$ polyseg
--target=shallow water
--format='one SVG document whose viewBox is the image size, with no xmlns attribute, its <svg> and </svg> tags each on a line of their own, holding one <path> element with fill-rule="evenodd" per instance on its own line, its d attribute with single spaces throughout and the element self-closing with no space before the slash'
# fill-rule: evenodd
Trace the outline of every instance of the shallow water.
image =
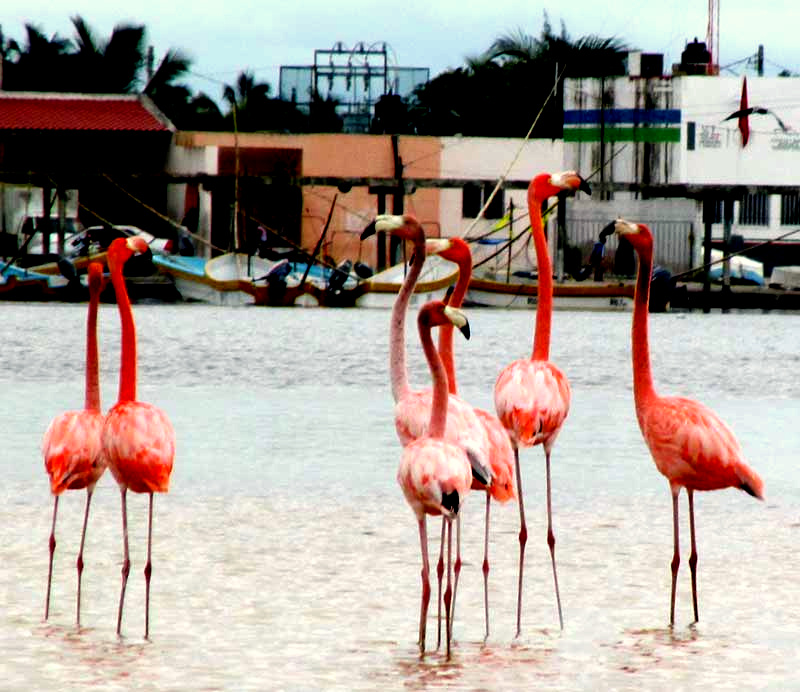
<svg viewBox="0 0 800 692">
<path fill-rule="evenodd" d="M 146 497 L 129 497 L 132 566 L 121 641 L 114 635 L 122 548 L 118 490 L 108 473 L 95 492 L 86 546 L 82 630 L 75 630 L 75 564 L 85 493 L 69 492 L 60 501 L 51 618 L 42 622 L 52 501 L 39 450 L 40 437 L 53 415 L 83 403 L 83 306 L 3 304 L 3 477 L 0 508 L 1 689 L 130 689 L 182 690 L 263 689 L 615 689 L 788 689 L 800 683 L 800 582 L 797 578 L 800 492 L 797 462 L 800 445 L 800 316 L 776 314 L 654 314 L 650 331 L 655 381 L 659 392 L 692 396 L 714 408 L 736 432 L 749 460 L 766 481 L 766 503 L 732 490 L 697 495 L 700 623 L 692 626 L 685 499 L 681 500 L 683 550 L 675 629 L 667 628 L 672 541 L 670 491 L 647 454 L 634 417 L 629 358 L 630 314 L 557 312 L 551 356 L 572 380 L 573 409 L 553 453 L 554 514 L 565 629 L 559 632 L 545 533 L 542 450 L 523 450 L 523 481 L 529 530 L 522 637 L 514 642 L 518 510 L 515 505 L 493 506 L 490 587 L 492 634 L 483 644 L 482 574 L 483 496 L 469 496 L 463 514 L 463 569 L 459 586 L 453 661 L 434 652 L 420 660 L 415 646 L 419 601 L 419 549 L 415 522 L 394 480 L 400 449 L 393 428 L 387 368 L 388 311 L 135 306 L 139 337 L 139 397 L 166 409 L 176 429 L 178 449 L 170 494 L 156 497 L 150 641 L 144 641 L 143 587 L 147 512 Z M 533 312 L 472 310 L 472 341 L 457 343 L 461 393 L 474 404 L 491 409 L 493 381 L 502 366 L 530 351 Z M 104 404 L 114 402 L 117 382 L 118 322 L 114 306 L 102 306 L 100 322 Z M 428 375 L 409 320 L 411 382 L 424 387 Z M 435 641 L 435 621 L 428 622 L 429 648 Z"/>
</svg>

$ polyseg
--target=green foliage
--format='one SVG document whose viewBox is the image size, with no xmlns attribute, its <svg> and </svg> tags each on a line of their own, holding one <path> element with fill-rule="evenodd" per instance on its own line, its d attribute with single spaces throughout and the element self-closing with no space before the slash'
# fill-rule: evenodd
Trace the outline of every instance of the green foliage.
<svg viewBox="0 0 800 692">
<path fill-rule="evenodd" d="M 333 99 L 313 98 L 308 114 L 300 111 L 291 103 L 270 96 L 271 85 L 257 82 L 252 72 L 242 71 L 234 85 L 224 87 L 223 99 L 228 111 L 223 114 L 213 99 L 203 93 L 195 94 L 184 81 L 191 69 L 191 61 L 178 50 L 167 51 L 152 76 L 143 78 L 147 62 L 144 26 L 125 24 L 115 26 L 109 39 L 98 38 L 81 16 L 72 17 L 75 35 L 69 40 L 55 34 L 48 38 L 37 26 L 28 23 L 23 44 L 0 35 L 0 53 L 4 57 L 3 89 L 10 90 L 98 93 L 145 93 L 179 129 L 299 132 L 340 132 L 343 126 Z M 518 29 L 495 39 L 483 55 L 467 58 L 465 66 L 444 72 L 417 89 L 408 100 L 389 94 L 380 99 L 370 131 L 378 133 L 515 137 L 524 137 L 553 89 L 557 90 L 540 115 L 532 136 L 554 138 L 562 136 L 562 80 L 556 77 L 594 77 L 624 74 L 626 47 L 620 40 L 591 35 L 572 40 L 562 22 L 560 34 L 555 33 L 545 12 L 542 31 L 538 37 Z"/>
</svg>

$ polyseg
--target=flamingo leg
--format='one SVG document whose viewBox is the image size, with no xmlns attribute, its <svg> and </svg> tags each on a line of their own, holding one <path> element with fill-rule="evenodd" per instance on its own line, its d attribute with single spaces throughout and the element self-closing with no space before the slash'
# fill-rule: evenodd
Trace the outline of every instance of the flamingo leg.
<svg viewBox="0 0 800 692">
<path fill-rule="evenodd" d="M 449 622 L 450 620 L 450 638 L 452 639 L 453 624 L 456 602 L 456 598 L 460 572 L 462 564 L 460 550 L 460 514 L 456 516 L 456 559 L 454 565 L 454 580 L 452 602 Z"/>
<path fill-rule="evenodd" d="M 519 542 L 520 548 L 519 559 L 518 582 L 517 617 L 517 624 L 516 637 L 520 637 L 521 628 L 522 589 L 525 545 L 527 540 L 527 530 L 525 518 L 520 466 L 518 449 L 515 445 L 514 450 L 518 497 L 519 498 L 520 522 Z"/>
<path fill-rule="evenodd" d="M 446 656 L 449 661 L 451 654 L 451 633 L 450 622 L 452 595 L 451 572 L 452 536 L 452 520 L 448 520 L 447 525 L 447 565 L 446 570 L 447 574 L 446 581 L 446 587 L 444 597 L 446 624 Z"/>
<path fill-rule="evenodd" d="M 418 644 L 420 649 L 420 654 L 423 655 L 425 650 L 426 628 L 427 613 L 430 596 L 429 567 L 426 524 L 426 519 L 424 515 L 418 520 L 422 559 L 422 567 L 421 571 L 422 589 Z"/>
<path fill-rule="evenodd" d="M 148 536 L 147 560 L 144 571 L 146 591 L 145 596 L 145 639 L 149 638 L 149 613 L 150 591 L 150 584 L 152 571 L 151 554 L 152 532 L 153 504 L 153 493 L 149 493 L 149 500 Z"/>
<path fill-rule="evenodd" d="M 549 547 L 551 558 L 555 591 L 560 627 L 563 631 L 563 620 L 556 566 L 555 551 L 555 538 L 552 526 L 551 484 L 550 461 L 550 452 L 546 449 L 546 493 L 547 515 L 548 526 L 547 533 L 547 542 Z"/>
<path fill-rule="evenodd" d="M 436 648 L 439 649 L 441 644 L 441 629 L 442 615 L 441 611 L 442 603 L 442 586 L 444 570 L 444 552 L 445 540 L 446 520 L 443 516 L 442 521 L 441 537 L 439 557 L 436 570 L 438 583 L 437 610 L 437 643 Z"/>
<path fill-rule="evenodd" d="M 677 577 L 680 563 L 679 541 L 678 505 L 679 485 L 672 487 L 673 521 L 674 549 L 671 565 L 671 571 L 672 575 L 671 584 L 670 615 L 670 627 L 674 626 L 674 619 L 676 592 Z"/>
<path fill-rule="evenodd" d="M 689 562 L 691 576 L 694 619 L 695 623 L 699 621 L 697 591 L 696 569 L 698 558 L 696 546 L 695 531 L 693 496 L 693 490 L 687 488 L 690 526 L 691 546 L 691 552 Z"/>
<path fill-rule="evenodd" d="M 485 642 L 489 638 L 489 612 L 488 589 L 489 561 L 488 556 L 490 511 L 491 497 L 488 491 L 486 493 L 485 533 L 484 548 L 484 557 L 482 569 L 484 580 L 484 593 L 485 627 Z"/>
<path fill-rule="evenodd" d="M 49 616 L 49 610 L 51 589 L 52 575 L 53 570 L 54 554 L 56 546 L 55 530 L 59 495 L 54 495 L 54 505 L 51 532 L 49 539 L 49 561 L 48 578 L 46 594 L 45 620 L 47 620 Z"/>
<path fill-rule="evenodd" d="M 83 553 L 89 513 L 93 490 L 87 488 L 87 493 L 85 511 L 81 538 L 79 551 L 76 562 L 77 574 L 77 602 L 76 623 L 79 628 L 80 626 L 81 586 L 82 582 L 82 573 L 84 568 Z"/>
<path fill-rule="evenodd" d="M 128 537 L 126 497 L 127 488 L 123 486 L 121 489 L 121 496 L 122 518 L 124 550 L 123 563 L 121 573 L 122 577 L 122 581 L 119 605 L 117 627 L 117 635 L 121 636 L 121 626 L 126 586 L 130 570 L 130 565 Z"/>
</svg>

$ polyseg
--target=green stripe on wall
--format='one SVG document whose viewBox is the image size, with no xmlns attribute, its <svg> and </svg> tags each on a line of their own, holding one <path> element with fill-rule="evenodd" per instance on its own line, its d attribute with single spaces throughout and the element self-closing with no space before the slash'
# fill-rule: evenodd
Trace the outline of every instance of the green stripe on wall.
<svg viewBox="0 0 800 692">
<path fill-rule="evenodd" d="M 604 132 L 604 139 L 608 142 L 620 141 L 629 142 L 680 142 L 680 128 L 650 127 L 605 127 Z M 563 128 L 564 142 L 600 142 L 600 127 L 592 127 L 590 128 Z"/>
</svg>

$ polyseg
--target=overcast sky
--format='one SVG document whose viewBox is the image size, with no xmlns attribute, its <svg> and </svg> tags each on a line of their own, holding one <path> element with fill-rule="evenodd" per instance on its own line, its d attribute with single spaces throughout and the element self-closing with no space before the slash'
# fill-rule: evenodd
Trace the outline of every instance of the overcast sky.
<svg viewBox="0 0 800 692">
<path fill-rule="evenodd" d="M 49 36 L 73 37 L 70 17 L 79 13 L 100 38 L 108 37 L 116 23 L 144 23 L 158 58 L 171 48 L 180 49 L 192 59 L 192 87 L 219 99 L 222 82 L 232 83 L 241 70 L 250 69 L 259 81 L 269 82 L 277 95 L 280 65 L 312 65 L 315 49 L 329 49 L 340 40 L 348 49 L 359 43 L 386 42 L 398 66 L 430 67 L 432 77 L 447 69 L 464 66 L 466 57 L 480 55 L 498 36 L 520 30 L 538 37 L 546 10 L 557 33 L 564 22 L 571 39 L 590 34 L 616 38 L 636 49 L 665 54 L 665 68 L 678 61 L 685 44 L 695 37 L 705 40 L 708 15 L 707 0 L 620 0 L 608 3 L 591 0 L 572 0 L 560 4 L 513 0 L 404 0 L 399 3 L 386 2 L 311 0 L 231 0 L 227 2 L 202 2 L 183 0 L 137 0 L 124 5 L 106 0 L 1 0 L 0 21 L 4 35 L 24 42 L 26 23 L 32 23 Z M 785 68 L 800 75 L 800 49 L 796 36 L 800 12 L 793 2 L 754 2 L 750 0 L 720 0 L 720 65 L 734 64 L 755 53 L 759 44 L 765 46 L 766 72 L 770 76 Z M 741 73 L 743 65 L 735 65 L 735 73 Z"/>
</svg>

